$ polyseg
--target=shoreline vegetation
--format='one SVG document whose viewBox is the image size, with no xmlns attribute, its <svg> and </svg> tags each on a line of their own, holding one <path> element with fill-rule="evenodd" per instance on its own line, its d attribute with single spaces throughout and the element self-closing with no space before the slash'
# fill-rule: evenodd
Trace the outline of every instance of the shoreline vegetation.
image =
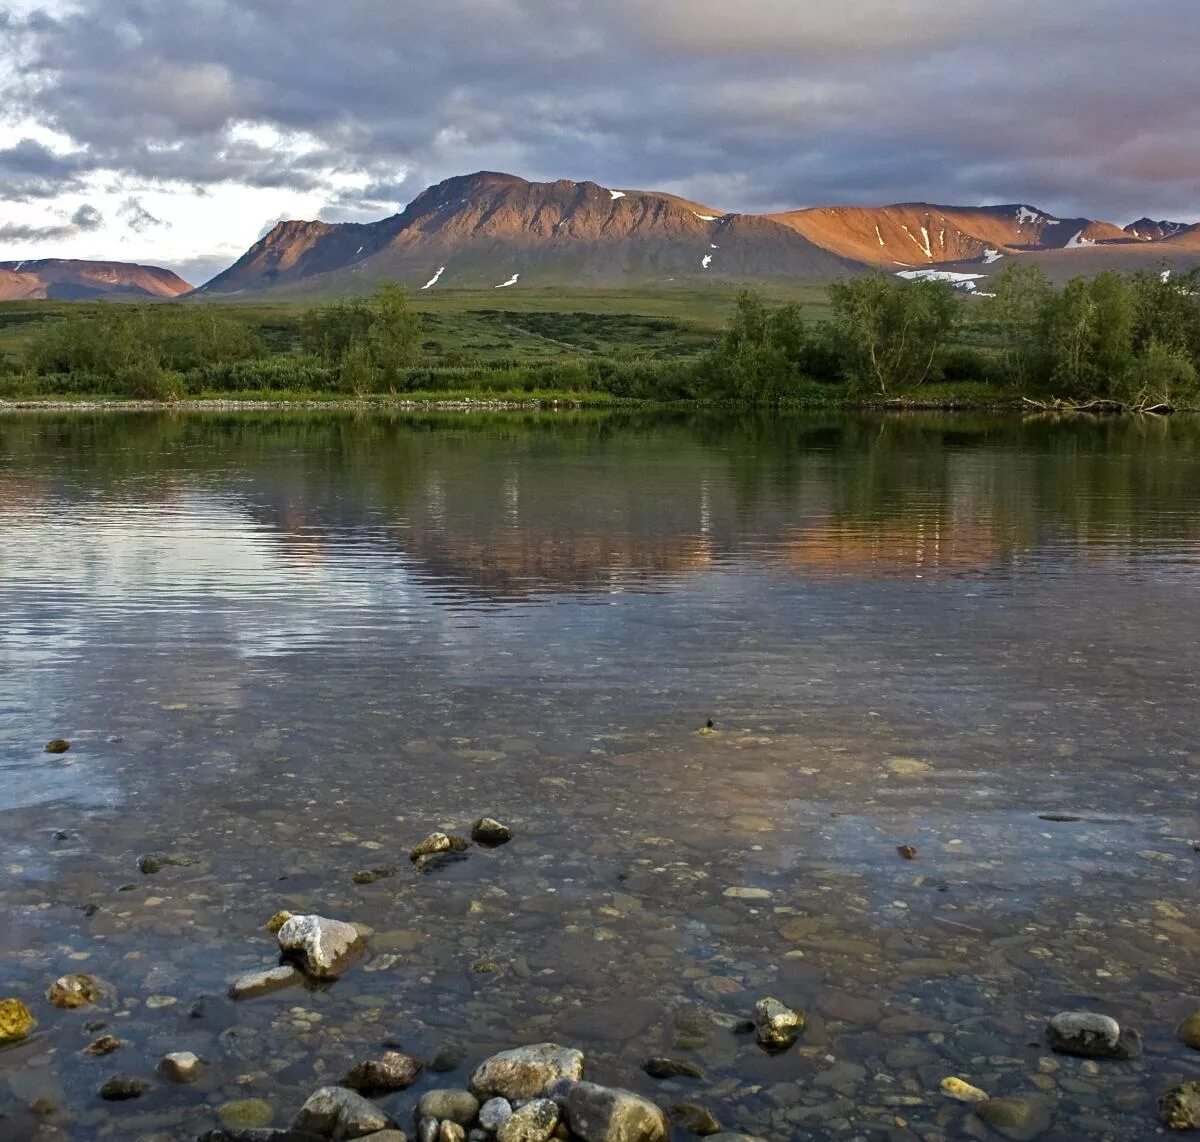
<svg viewBox="0 0 1200 1142">
<path fill-rule="evenodd" d="M 1105 273 L 1055 289 L 1036 268 L 1013 264 L 996 279 L 994 296 L 972 297 L 938 281 L 904 281 L 882 274 L 834 283 L 801 301 L 771 300 L 750 290 L 718 299 L 696 297 L 694 311 L 672 298 L 670 316 L 631 312 L 666 305 L 661 299 L 562 295 L 561 308 L 489 309 L 463 298 L 414 299 L 396 283 L 384 283 L 372 296 L 312 305 L 10 303 L 0 307 L 0 409 L 81 408 L 265 409 L 291 407 L 460 411 L 679 406 L 897 410 L 987 410 L 1047 413 L 1165 413 L 1200 406 L 1200 272 Z"/>
</svg>

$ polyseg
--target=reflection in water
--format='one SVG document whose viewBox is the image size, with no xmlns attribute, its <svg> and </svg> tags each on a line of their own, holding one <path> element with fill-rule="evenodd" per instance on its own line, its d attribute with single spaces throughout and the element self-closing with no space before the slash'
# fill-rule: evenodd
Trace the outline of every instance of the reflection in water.
<svg viewBox="0 0 1200 1142">
<path fill-rule="evenodd" d="M 941 1077 L 958 1073 L 995 1094 L 1038 1095 L 1055 1114 L 1048 1138 L 1152 1137 L 1158 1086 L 1200 1068 L 1175 1048 L 1170 1030 L 1197 991 L 1194 859 L 1200 476 L 1200 427 L 1194 419 L 1033 422 L 962 416 L 751 420 L 592 414 L 400 418 L 283 414 L 271 416 L 15 416 L 0 419 L 0 894 L 0 992 L 38 997 L 52 977 L 83 964 L 117 986 L 124 1071 L 150 1074 L 163 1051 L 191 1049 L 211 1060 L 203 1082 L 97 1110 L 98 1061 L 81 1058 L 85 1022 L 40 1009 L 44 1038 L 0 1058 L 0 1137 L 190 1137 L 213 1125 L 213 1105 L 253 1095 L 269 1100 L 283 1122 L 307 1092 L 391 1035 L 420 1053 L 460 1040 L 473 1058 L 513 1042 L 559 1036 L 586 1048 L 594 1075 L 679 1102 L 685 1090 L 651 1083 L 638 1069 L 646 1054 L 690 1053 L 710 1077 L 700 1093 L 726 1125 L 772 1138 L 948 1138 L 976 1128 L 967 1111 L 936 1094 Z M 222 998 L 228 976 L 270 960 L 262 920 L 282 906 L 360 919 L 376 929 L 369 963 L 330 989 L 237 1006 Z M 1049 1067 L 1037 1042 L 1043 1016 L 1069 1006 L 1097 1006 L 1143 1028 L 1147 1057 L 1094 1075 L 1069 1060 Z M 512 821 L 518 840 L 430 878 L 412 875 L 404 852 L 435 825 L 462 828 L 484 812 Z M 770 992 L 811 1012 L 801 1049 L 770 1059 L 727 1028 Z M 143 878 L 135 859 L 144 851 L 188 852 L 200 863 Z M 394 863 L 398 875 L 360 887 L 354 871 Z M 59 734 L 76 744 L 62 759 L 40 753 Z M 61 1108 L 41 1124 L 30 1108 L 41 1097 Z M 745 886 L 771 893 L 759 901 L 726 894 Z M 203 1020 L 179 1015 L 207 995 Z M 710 714 L 721 733 L 693 734 Z"/>
</svg>

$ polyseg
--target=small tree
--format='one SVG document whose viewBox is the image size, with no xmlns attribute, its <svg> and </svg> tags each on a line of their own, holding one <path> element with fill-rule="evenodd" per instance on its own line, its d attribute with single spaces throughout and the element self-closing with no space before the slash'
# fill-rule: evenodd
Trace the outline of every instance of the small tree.
<svg viewBox="0 0 1200 1142">
<path fill-rule="evenodd" d="M 1123 390 L 1127 373 L 1135 357 L 1133 346 L 1134 309 L 1132 292 L 1120 275 L 1105 271 L 1090 281 L 1080 277 L 1071 280 L 1059 294 L 1051 296 L 1044 308 L 1037 328 L 1047 355 L 1049 385 L 1056 394 L 1079 398 L 1109 397 Z"/>
<path fill-rule="evenodd" d="M 1002 348 L 1005 372 L 1014 385 L 1022 387 L 1030 385 L 1041 376 L 1044 366 L 1044 350 L 1037 333 L 1040 317 L 1054 292 L 1040 267 L 1011 261 L 997 277 L 994 284 L 995 298 L 988 303 L 988 313 L 993 319 Z"/>
<path fill-rule="evenodd" d="M 949 340 L 959 315 L 959 302 L 947 285 L 933 281 L 906 282 L 881 274 L 877 274 L 830 286 L 835 338 L 849 378 L 859 389 L 881 395 L 918 386 L 928 379 L 939 349 Z"/>
<path fill-rule="evenodd" d="M 377 290 L 372 300 L 373 319 L 369 334 L 369 347 L 372 364 L 380 372 L 382 380 L 393 390 L 400 382 L 402 370 L 413 363 L 419 355 L 421 344 L 421 321 L 419 315 L 411 310 L 407 291 L 396 282 L 385 282 Z"/>
<path fill-rule="evenodd" d="M 732 322 L 701 369 L 711 390 L 728 398 L 751 403 L 777 403 L 788 396 L 802 376 L 802 363 L 809 340 L 799 305 L 792 302 L 770 310 L 760 296 L 750 291 L 743 291 L 738 297 Z"/>
</svg>

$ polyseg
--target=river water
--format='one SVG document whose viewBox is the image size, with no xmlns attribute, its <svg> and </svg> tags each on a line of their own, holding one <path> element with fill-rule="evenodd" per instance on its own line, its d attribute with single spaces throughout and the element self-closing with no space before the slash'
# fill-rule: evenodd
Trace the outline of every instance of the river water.
<svg viewBox="0 0 1200 1142">
<path fill-rule="evenodd" d="M 1200 822 L 1200 423 L 1190 419 L 1027 421 L 961 415 L 748 419 L 589 414 L 396 417 L 341 414 L 37 414 L 0 417 L 0 995 L 24 998 L 40 1021 L 34 1037 L 0 1052 L 0 1139 L 176 1140 L 214 1127 L 222 1104 L 255 1097 L 284 1125 L 309 1092 L 390 1041 L 427 1059 L 449 1045 L 466 1051 L 462 1069 L 381 1101 L 406 1123 L 421 1089 L 463 1083 L 471 1065 L 499 1048 L 550 1039 L 584 1049 L 591 1078 L 710 1109 L 726 1128 L 776 1139 L 945 1139 L 990 1136 L 973 1112 L 938 1091 L 951 1074 L 998 1095 L 1036 1098 L 1052 1116 L 1045 1139 L 1156 1137 L 1156 1096 L 1175 1081 L 1200 1078 L 1200 1055 L 1174 1041 L 1175 1023 L 1200 1004 Z M 231 977 L 276 962 L 265 921 L 281 907 L 371 926 L 368 958 L 334 985 L 234 1003 L 224 995 Z M 1146 1053 L 1135 1062 L 1094 1064 L 1050 1055 L 1042 1037 L 1046 1017 L 1064 1009 L 1102 1010 L 1144 1033 Z M 514 842 L 422 875 L 406 853 L 433 828 L 464 832 L 485 813 L 512 825 Z M 768 994 L 808 1012 L 808 1028 L 792 1051 L 769 1056 L 735 1026 Z M 42 999 L 49 982 L 72 970 L 95 974 L 108 990 L 99 1007 L 59 1012 Z M 154 1076 L 157 1059 L 180 1049 L 207 1061 L 199 1083 L 177 1087 Z M 655 1081 L 640 1070 L 649 1055 L 685 1057 L 705 1078 Z M 116 1072 L 153 1082 L 141 1100 L 104 1103 L 96 1088 Z M 106 1059 L 80 1053 L 103 1029 L 125 1044 Z M 193 862 L 143 875 L 139 856 L 174 854 Z M 395 873 L 361 886 L 354 873 L 375 867 Z M 42 752 L 57 737 L 73 742 L 64 756 Z"/>
</svg>

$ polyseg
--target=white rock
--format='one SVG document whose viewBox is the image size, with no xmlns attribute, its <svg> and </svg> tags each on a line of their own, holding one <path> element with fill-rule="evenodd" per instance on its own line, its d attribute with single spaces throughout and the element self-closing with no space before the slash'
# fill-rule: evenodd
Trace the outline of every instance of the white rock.
<svg viewBox="0 0 1200 1142">
<path fill-rule="evenodd" d="M 577 1080 L 583 1076 L 584 1055 L 579 1051 L 552 1043 L 543 1043 L 501 1052 L 487 1059 L 476 1068 L 470 1080 L 470 1088 L 479 1098 L 488 1099 L 498 1095 L 513 1101 L 543 1097 L 551 1085 L 561 1079 Z"/>
<path fill-rule="evenodd" d="M 162 1074 L 175 1082 L 188 1083 L 195 1081 L 199 1076 L 202 1067 L 202 1063 L 198 1056 L 191 1052 L 173 1052 L 165 1056 L 159 1063 L 159 1069 Z"/>
<path fill-rule="evenodd" d="M 318 979 L 333 979 L 343 974 L 361 951 L 364 941 L 358 930 L 351 924 L 314 915 L 292 916 L 280 929 L 277 935 L 280 948 L 284 953 L 298 956 L 302 967 L 311 976 Z"/>
</svg>

